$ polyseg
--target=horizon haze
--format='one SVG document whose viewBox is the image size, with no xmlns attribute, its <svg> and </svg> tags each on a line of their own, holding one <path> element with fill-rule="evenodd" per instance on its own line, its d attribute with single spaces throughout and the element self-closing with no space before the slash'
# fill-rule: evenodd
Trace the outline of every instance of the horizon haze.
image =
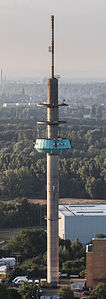
<svg viewBox="0 0 106 299">
<path fill-rule="evenodd" d="M 11 79 L 43 77 L 50 77 L 51 54 L 47 51 L 51 41 L 50 22 L 50 17 L 52 13 L 55 17 L 55 75 L 59 74 L 62 79 L 67 78 L 74 80 L 106 80 L 106 40 L 105 36 L 106 20 L 106 1 L 104 0 L 59 0 L 44 0 L 46 1 L 38 0 L 0 0 L 0 39 L 1 43 L 0 58 L 0 67 L 3 71 L 3 75 L 6 74 L 7 78 Z"/>
</svg>

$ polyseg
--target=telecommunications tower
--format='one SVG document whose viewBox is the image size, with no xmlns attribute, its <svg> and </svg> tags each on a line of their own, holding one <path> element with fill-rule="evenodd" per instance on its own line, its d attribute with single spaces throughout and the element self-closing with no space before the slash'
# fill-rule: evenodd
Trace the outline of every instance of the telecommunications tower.
<svg viewBox="0 0 106 299">
<path fill-rule="evenodd" d="M 68 106 L 64 102 L 59 104 L 58 103 L 58 81 L 56 77 L 55 79 L 54 72 L 54 16 L 51 16 L 51 42 L 50 51 L 52 55 L 51 78 L 48 79 L 48 90 L 47 103 L 41 103 L 37 106 L 46 107 L 47 109 L 47 121 L 37 121 L 38 124 L 47 124 L 47 139 L 36 139 L 35 148 L 38 152 L 47 153 L 47 282 L 53 285 L 57 285 L 59 278 L 59 254 L 58 250 L 59 246 L 58 229 L 58 210 L 59 188 L 59 181 L 58 164 L 59 154 L 67 151 L 71 146 L 69 139 L 61 138 L 59 135 L 59 124 L 66 122 L 64 121 L 59 121 L 59 107 L 64 106 Z"/>
</svg>

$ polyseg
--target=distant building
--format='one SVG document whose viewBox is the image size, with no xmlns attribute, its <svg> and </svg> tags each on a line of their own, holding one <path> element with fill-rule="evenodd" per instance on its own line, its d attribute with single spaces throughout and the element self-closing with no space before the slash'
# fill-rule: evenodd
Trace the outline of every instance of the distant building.
<svg viewBox="0 0 106 299">
<path fill-rule="evenodd" d="M 84 119 L 86 119 L 90 118 L 90 114 L 84 114 Z"/>
<path fill-rule="evenodd" d="M 14 268 L 16 265 L 16 259 L 13 257 L 4 257 L 6 258 L 2 257 L 0 260 L 0 266 L 4 266 L 7 265 L 11 268 Z"/>
<path fill-rule="evenodd" d="M 87 287 L 95 288 L 97 284 L 101 282 L 106 284 L 106 238 L 94 238 L 92 244 L 86 245 L 86 281 Z"/>
<path fill-rule="evenodd" d="M 59 206 L 59 235 L 63 240 L 69 239 L 72 241 L 74 241 L 76 237 L 83 243 L 85 244 L 89 242 L 98 233 L 106 234 L 106 204 L 64 204 L 60 205 Z"/>
<path fill-rule="evenodd" d="M 8 265 L 3 265 L 5 266 L 0 266 L 0 274 L 3 273 L 7 273 L 8 271 Z"/>
<path fill-rule="evenodd" d="M 0 266 L 0 281 L 3 280 L 5 280 L 7 276 L 8 270 L 9 269 L 8 265 L 3 265 L 5 266 Z"/>
<path fill-rule="evenodd" d="M 71 290 L 74 291 L 83 291 L 83 290 L 85 287 L 85 279 L 77 278 L 79 279 L 71 279 L 70 284 Z"/>
</svg>

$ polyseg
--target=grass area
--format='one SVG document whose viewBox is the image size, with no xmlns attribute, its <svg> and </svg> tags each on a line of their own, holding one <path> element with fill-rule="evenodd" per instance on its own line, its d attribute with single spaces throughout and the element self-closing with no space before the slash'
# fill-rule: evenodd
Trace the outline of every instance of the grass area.
<svg viewBox="0 0 106 299">
<path fill-rule="evenodd" d="M 77 198 L 59 198 L 59 204 L 70 204 L 68 203 L 73 204 L 94 204 L 101 203 L 99 204 L 106 203 L 106 200 L 103 200 L 99 199 L 101 200 L 97 199 L 99 200 L 93 199 L 83 199 L 79 198 L 81 199 Z M 47 200 L 45 199 L 28 199 L 29 202 L 35 204 L 45 205 L 47 204 Z M 16 203 L 15 199 L 13 200 L 4 199 L 0 199 L 1 203 L 3 202 L 5 204 L 14 204 Z"/>
<path fill-rule="evenodd" d="M 91 199 L 71 198 L 59 198 L 59 204 L 70 204 L 68 203 L 73 204 L 95 204 L 99 203 L 103 204 L 101 203 L 106 203 L 106 200 L 101 200 Z M 45 199 L 28 199 L 28 201 L 33 203 L 35 204 L 39 203 L 40 205 L 47 204 L 47 200 Z"/>
</svg>

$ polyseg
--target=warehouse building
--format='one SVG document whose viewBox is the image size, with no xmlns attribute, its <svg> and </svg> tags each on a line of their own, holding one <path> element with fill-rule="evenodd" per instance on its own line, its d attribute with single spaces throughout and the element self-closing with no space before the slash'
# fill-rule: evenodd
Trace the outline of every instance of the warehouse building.
<svg viewBox="0 0 106 299">
<path fill-rule="evenodd" d="M 91 241 L 91 239 L 95 237 L 95 235 L 99 233 L 106 234 L 106 204 L 64 204 L 59 205 L 59 235 L 63 240 L 69 239 L 73 242 L 77 238 L 84 244 L 85 244 Z"/>
</svg>

